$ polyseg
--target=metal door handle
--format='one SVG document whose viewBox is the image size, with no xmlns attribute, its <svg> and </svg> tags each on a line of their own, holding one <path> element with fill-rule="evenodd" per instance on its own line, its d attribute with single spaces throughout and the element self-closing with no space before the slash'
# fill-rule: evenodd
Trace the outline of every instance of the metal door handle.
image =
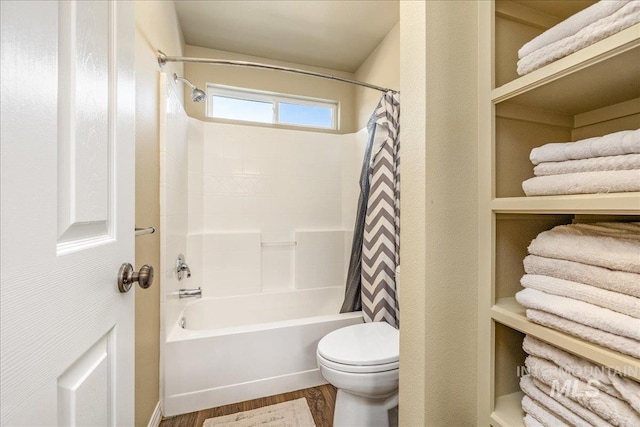
<svg viewBox="0 0 640 427">
<path fill-rule="evenodd" d="M 134 282 L 137 282 L 141 288 L 146 289 L 150 287 L 153 281 L 154 272 L 152 266 L 148 265 L 144 265 L 141 267 L 139 272 L 135 272 L 132 265 L 128 263 L 123 263 L 119 270 L 118 279 L 118 288 L 121 293 L 125 293 L 130 290 Z"/>
</svg>

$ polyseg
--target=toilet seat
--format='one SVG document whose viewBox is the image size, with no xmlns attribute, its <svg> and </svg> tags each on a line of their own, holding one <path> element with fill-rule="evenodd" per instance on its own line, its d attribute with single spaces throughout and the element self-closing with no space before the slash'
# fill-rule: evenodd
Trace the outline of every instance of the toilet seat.
<svg viewBox="0 0 640 427">
<path fill-rule="evenodd" d="M 353 373 L 371 373 L 388 371 L 398 369 L 399 363 L 399 331 L 385 322 L 373 322 L 354 325 L 336 330 L 328 334 L 320 340 L 317 349 L 318 362 L 330 369 Z"/>
<path fill-rule="evenodd" d="M 317 359 L 318 363 L 330 369 L 348 373 L 377 373 L 399 369 L 399 362 L 394 362 L 386 364 L 374 365 L 351 365 L 334 362 L 327 359 L 318 353 L 317 354 Z"/>
</svg>

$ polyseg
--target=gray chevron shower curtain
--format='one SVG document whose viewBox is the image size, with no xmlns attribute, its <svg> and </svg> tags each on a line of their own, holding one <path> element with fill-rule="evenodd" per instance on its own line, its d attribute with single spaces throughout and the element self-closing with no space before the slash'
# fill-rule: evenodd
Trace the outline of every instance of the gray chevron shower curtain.
<svg viewBox="0 0 640 427">
<path fill-rule="evenodd" d="M 345 299 L 341 312 L 354 311 L 361 308 L 366 322 L 379 321 L 386 321 L 393 326 L 399 327 L 399 307 L 396 292 L 395 271 L 400 262 L 399 256 L 400 242 L 400 162 L 399 117 L 400 113 L 399 94 L 388 92 L 383 95 L 368 124 L 369 138 L 365 153 L 360 182 L 361 189 L 351 254 Z"/>
</svg>

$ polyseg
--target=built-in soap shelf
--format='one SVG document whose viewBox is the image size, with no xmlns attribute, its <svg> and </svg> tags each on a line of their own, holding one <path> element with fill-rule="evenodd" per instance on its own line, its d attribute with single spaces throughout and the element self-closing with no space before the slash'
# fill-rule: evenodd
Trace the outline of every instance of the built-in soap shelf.
<svg viewBox="0 0 640 427">
<path fill-rule="evenodd" d="M 261 244 L 262 247 L 286 246 L 296 246 L 298 242 L 294 241 L 274 241 L 268 242 L 262 241 Z"/>
</svg>

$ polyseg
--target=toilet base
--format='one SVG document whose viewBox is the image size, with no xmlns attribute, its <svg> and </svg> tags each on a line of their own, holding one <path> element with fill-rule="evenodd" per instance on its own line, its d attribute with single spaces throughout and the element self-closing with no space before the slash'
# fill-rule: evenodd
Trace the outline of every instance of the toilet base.
<svg viewBox="0 0 640 427">
<path fill-rule="evenodd" d="M 379 399 L 368 398 L 361 396 L 349 393 L 341 389 L 337 389 L 336 403 L 334 413 L 334 427 L 390 427 L 389 418 L 389 411 L 398 405 L 398 393 L 396 392 L 390 396 Z"/>
</svg>

